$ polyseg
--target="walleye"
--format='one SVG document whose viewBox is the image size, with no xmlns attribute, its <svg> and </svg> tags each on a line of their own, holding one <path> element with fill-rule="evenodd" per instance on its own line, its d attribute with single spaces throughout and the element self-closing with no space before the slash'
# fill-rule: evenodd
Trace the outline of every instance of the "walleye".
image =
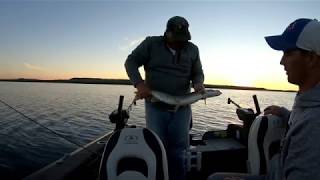
<svg viewBox="0 0 320 180">
<path fill-rule="evenodd" d="M 177 108 L 180 106 L 182 106 L 194 103 L 198 101 L 199 100 L 208 98 L 221 95 L 222 93 L 218 90 L 214 90 L 208 89 L 210 90 L 206 90 L 203 92 L 193 92 L 185 95 L 179 96 L 175 96 L 165 93 L 157 91 L 151 91 L 152 97 L 151 101 L 155 102 L 156 101 L 160 101 L 168 104 L 177 106 Z"/>
</svg>

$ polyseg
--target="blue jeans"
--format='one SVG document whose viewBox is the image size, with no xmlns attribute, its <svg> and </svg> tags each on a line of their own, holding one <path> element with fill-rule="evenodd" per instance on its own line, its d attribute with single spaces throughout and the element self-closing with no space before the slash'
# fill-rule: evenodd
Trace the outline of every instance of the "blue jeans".
<svg viewBox="0 0 320 180">
<path fill-rule="evenodd" d="M 186 179 L 186 173 L 184 153 L 189 146 L 189 131 L 191 116 L 191 109 L 190 105 L 181 107 L 175 112 L 160 109 L 152 104 L 151 102 L 145 101 L 146 119 L 146 127 L 152 130 L 159 136 L 163 143 L 165 147 L 167 154 L 169 170 L 169 176 L 171 180 L 182 180 Z"/>
</svg>

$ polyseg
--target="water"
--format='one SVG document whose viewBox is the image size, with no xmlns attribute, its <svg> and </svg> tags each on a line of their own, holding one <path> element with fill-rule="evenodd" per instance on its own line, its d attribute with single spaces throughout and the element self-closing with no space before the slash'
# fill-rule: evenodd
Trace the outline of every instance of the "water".
<svg viewBox="0 0 320 180">
<path fill-rule="evenodd" d="M 98 137 L 99 137 L 113 129 L 114 125 L 109 122 L 108 118 L 108 114 L 117 108 L 119 98 L 120 94 L 125 96 L 124 107 L 128 107 L 134 96 L 135 89 L 131 86 L 121 85 L 100 85 L 78 84 L 42 83 L 0 82 L 0 100 L 4 101 L 34 120 L 79 144 L 84 145 Z M 25 118 L 0 102 L 0 178 L 11 176 L 11 179 L 18 179 L 25 176 L 70 152 L 78 148 L 78 146 L 72 144 Z M 256 94 L 262 110 L 269 105 L 275 104 L 289 108 L 292 106 L 295 93 L 283 92 L 259 91 L 229 90 L 221 89 L 223 94 L 218 97 L 207 99 L 205 105 L 204 101 L 200 101 L 192 105 L 194 122 L 192 131 L 195 133 L 202 133 L 207 130 L 218 129 L 225 129 L 228 123 L 232 123 L 241 124 L 235 113 L 235 106 L 227 104 L 227 98 L 229 97 L 243 107 L 249 107 L 254 109 L 254 105 L 252 95 Z M 134 106 L 130 116 L 129 123 L 138 125 L 145 126 L 144 115 L 144 105 L 143 101 L 138 101 L 136 106 Z"/>
</svg>

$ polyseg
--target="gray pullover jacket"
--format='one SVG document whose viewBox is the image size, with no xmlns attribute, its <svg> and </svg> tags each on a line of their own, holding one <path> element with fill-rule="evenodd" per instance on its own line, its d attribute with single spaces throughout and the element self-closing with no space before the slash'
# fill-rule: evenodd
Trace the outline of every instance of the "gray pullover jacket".
<svg viewBox="0 0 320 180">
<path fill-rule="evenodd" d="M 280 155 L 278 159 L 278 165 L 271 167 L 271 172 L 269 179 L 276 180 L 320 180 L 320 131 L 320 85 L 317 85 L 316 87 L 296 96 L 292 111 L 288 122 L 289 128 L 282 142 L 282 147 Z"/>
<path fill-rule="evenodd" d="M 150 89 L 160 91 L 174 95 L 183 95 L 190 92 L 190 83 L 196 84 L 199 83 L 203 83 L 204 77 L 202 67 L 199 56 L 199 52 L 197 46 L 190 42 L 178 53 L 177 51 L 175 56 L 167 46 L 163 36 L 151 36 L 153 37 L 148 37 L 135 49 L 132 52 L 128 57 L 125 63 L 125 67 L 128 75 L 132 83 L 135 85 L 143 81 L 143 80 L 138 70 L 139 67 L 144 66 L 145 74 L 145 82 Z"/>
</svg>

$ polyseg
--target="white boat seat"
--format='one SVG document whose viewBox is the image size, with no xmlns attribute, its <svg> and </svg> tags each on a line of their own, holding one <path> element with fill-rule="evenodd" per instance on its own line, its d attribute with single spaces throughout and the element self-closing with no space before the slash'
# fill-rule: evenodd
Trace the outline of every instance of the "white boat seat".
<svg viewBox="0 0 320 180">
<path fill-rule="evenodd" d="M 116 180 L 120 179 L 141 180 L 168 180 L 168 170 L 166 154 L 164 147 L 159 137 L 154 133 L 150 130 L 145 128 L 124 128 L 113 133 L 107 143 L 105 147 L 104 153 L 101 162 L 99 176 L 100 180 Z"/>
<path fill-rule="evenodd" d="M 264 116 L 260 116 L 255 119 L 251 127 L 249 132 L 248 143 L 248 173 L 255 175 L 259 175 L 266 174 L 268 171 L 270 166 L 270 162 L 274 156 L 279 153 L 281 140 L 285 133 L 286 129 L 286 125 L 285 121 L 278 117 L 273 115 L 268 115 Z"/>
</svg>

